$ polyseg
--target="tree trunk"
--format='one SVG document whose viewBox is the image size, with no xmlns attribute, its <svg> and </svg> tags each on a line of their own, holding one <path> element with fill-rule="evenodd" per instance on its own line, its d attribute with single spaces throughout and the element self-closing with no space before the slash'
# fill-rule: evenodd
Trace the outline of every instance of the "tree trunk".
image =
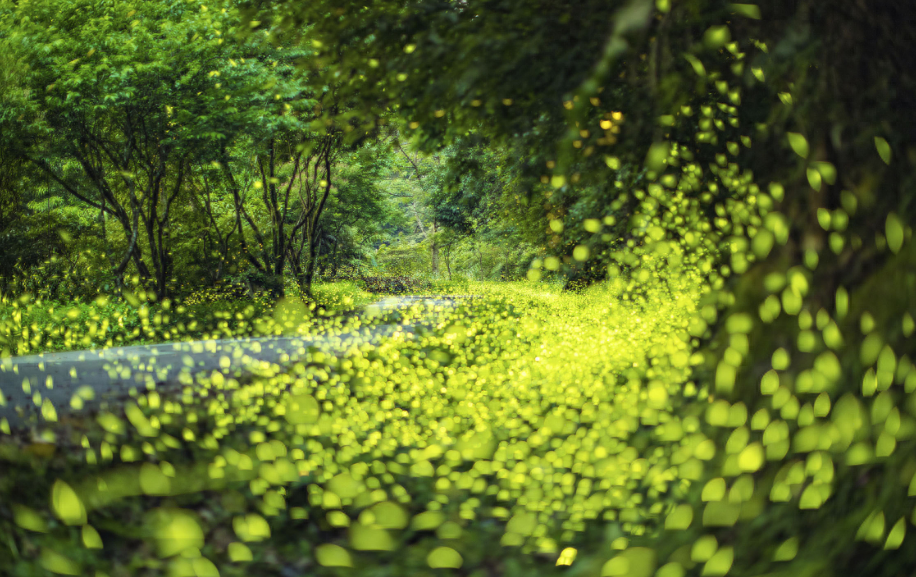
<svg viewBox="0 0 916 577">
<path fill-rule="evenodd" d="M 338 254 L 339 248 L 339 232 L 338 236 L 335 240 L 334 247 L 332 255 L 332 278 L 336 278 L 338 274 L 339 266 L 339 258 Z"/>
<path fill-rule="evenodd" d="M 431 257 L 432 273 L 434 277 L 438 277 L 439 273 L 439 247 L 436 234 L 438 231 L 437 223 L 436 219 L 433 219 L 433 224 L 431 248 Z"/>
<path fill-rule="evenodd" d="M 308 244 L 308 254 L 306 262 L 305 272 L 303 284 L 303 292 L 310 297 L 312 296 L 312 284 L 316 267 L 317 253 L 317 233 L 314 237 L 309 239 Z"/>
</svg>

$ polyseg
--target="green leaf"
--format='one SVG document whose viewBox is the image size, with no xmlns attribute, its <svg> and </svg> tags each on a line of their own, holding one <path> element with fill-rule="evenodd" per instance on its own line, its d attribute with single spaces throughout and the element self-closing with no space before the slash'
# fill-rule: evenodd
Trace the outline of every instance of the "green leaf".
<svg viewBox="0 0 916 577">
<path fill-rule="evenodd" d="M 889 165 L 892 159 L 892 151 L 890 146 L 886 139 L 882 137 L 875 137 L 874 140 L 876 148 L 880 156 L 885 163 Z"/>
<path fill-rule="evenodd" d="M 352 567 L 352 562 L 350 554 L 345 548 L 332 544 L 324 544 L 319 546 L 315 550 L 316 558 L 319 564 L 326 567 Z"/>
<path fill-rule="evenodd" d="M 96 529 L 95 529 L 90 525 L 84 525 L 81 532 L 83 545 L 88 549 L 100 549 L 104 547 L 100 536 Z"/>
<path fill-rule="evenodd" d="M 818 487 L 810 484 L 802 493 L 799 502 L 799 508 L 804 510 L 807 509 L 816 509 L 820 507 L 822 503 L 822 498 Z"/>
<path fill-rule="evenodd" d="M 764 229 L 758 229 L 751 242 L 751 248 L 755 255 L 760 259 L 766 258 L 774 245 L 775 239 L 774 235 L 768 230 Z"/>
<path fill-rule="evenodd" d="M 358 522 L 351 525 L 349 530 L 350 536 L 350 543 L 353 549 L 369 551 L 390 551 L 396 549 L 396 543 L 386 529 L 368 526 Z"/>
<path fill-rule="evenodd" d="M 658 142 L 651 146 L 647 154 L 645 163 L 647 168 L 651 171 L 659 172 L 665 168 L 670 152 L 670 144 L 667 142 Z"/>
<path fill-rule="evenodd" d="M 705 535 L 696 540 L 692 547 L 690 557 L 693 562 L 705 562 L 711 559 L 718 547 L 718 543 L 715 537 L 711 535 Z"/>
<path fill-rule="evenodd" d="M 204 539 L 203 531 L 193 514 L 186 510 L 171 508 L 159 508 L 150 512 L 148 516 L 148 525 L 151 529 L 156 543 L 158 552 L 161 557 L 170 557 L 192 548 L 199 548 L 203 545 Z"/>
<path fill-rule="evenodd" d="M 807 158 L 809 151 L 809 147 L 808 142 L 802 134 L 790 132 L 787 135 L 790 146 L 800 157 Z"/>
<path fill-rule="evenodd" d="M 731 568 L 734 560 L 734 551 L 732 547 L 724 547 L 716 552 L 703 568 L 701 575 L 713 577 L 720 577 L 726 575 Z"/>
<path fill-rule="evenodd" d="M 729 28 L 723 25 L 709 27 L 704 34 L 703 42 L 710 49 L 717 49 L 728 44 L 731 40 L 731 36 Z"/>
<path fill-rule="evenodd" d="M 152 463 L 144 463 L 141 467 L 139 477 L 140 487 L 144 494 L 158 496 L 169 494 L 171 487 L 170 479 L 163 473 L 159 466 Z"/>
<path fill-rule="evenodd" d="M 886 220 L 885 231 L 887 239 L 888 247 L 894 254 L 898 253 L 902 247 L 904 241 L 905 233 L 904 225 L 900 218 L 894 213 L 890 213 Z"/>
<path fill-rule="evenodd" d="M 831 163 L 823 161 L 812 162 L 812 167 L 816 169 L 820 175 L 828 184 L 833 185 L 836 183 L 836 178 L 837 174 L 835 166 Z"/>
<path fill-rule="evenodd" d="M 798 551 L 798 540 L 795 536 L 783 542 L 776 550 L 774 554 L 774 561 L 789 561 L 795 558 Z"/>
<path fill-rule="evenodd" d="M 698 76 L 706 78 L 706 71 L 704 66 L 700 60 L 696 57 L 690 54 L 685 54 L 684 57 L 691 65 Z"/>
<path fill-rule="evenodd" d="M 753 19 L 761 19 L 761 12 L 759 6 L 752 4 L 739 4 L 733 3 L 728 5 L 728 8 L 737 14 Z"/>
<path fill-rule="evenodd" d="M 885 543 L 884 548 L 886 550 L 898 549 L 904 540 L 906 532 L 906 523 L 904 518 L 900 518 L 894 525 L 891 530 Z"/>
<path fill-rule="evenodd" d="M 375 517 L 375 524 L 383 528 L 390 529 L 402 529 L 406 527 L 408 523 L 408 518 L 407 514 L 401 506 L 396 503 L 386 501 L 375 504 L 370 510 Z"/>
<path fill-rule="evenodd" d="M 62 481 L 57 480 L 52 489 L 52 507 L 56 516 L 67 525 L 81 525 L 85 524 L 87 519 L 85 507 L 79 497 L 71 487 Z"/>
<path fill-rule="evenodd" d="M 229 557 L 232 562 L 252 561 L 253 556 L 249 548 L 245 544 L 237 542 L 229 543 L 228 550 Z"/>
<path fill-rule="evenodd" d="M 822 182 L 821 174 L 817 170 L 813 168 L 808 168 L 806 172 L 807 172 L 807 177 L 809 184 L 814 191 L 820 191 Z"/>
<path fill-rule="evenodd" d="M 462 556 L 455 550 L 449 547 L 439 547 L 432 550 L 427 557 L 427 562 L 430 567 L 435 569 L 440 568 L 445 568 L 456 569 L 461 567 L 463 563 Z"/>
<path fill-rule="evenodd" d="M 688 528 L 692 522 L 694 514 L 692 507 L 688 504 L 682 504 L 675 507 L 670 514 L 666 517 L 665 524 L 665 530 L 683 530 Z"/>
<path fill-rule="evenodd" d="M 318 401 L 312 395 L 306 394 L 301 394 L 290 397 L 286 408 L 285 418 L 291 424 L 295 425 L 316 423 L 320 415 L 320 409 Z"/>
<path fill-rule="evenodd" d="M 414 516 L 411 521 L 410 525 L 412 529 L 418 531 L 429 530 L 433 530 L 439 527 L 445 520 L 444 515 L 438 511 L 425 511 Z"/>
<path fill-rule="evenodd" d="M 14 522 L 18 526 L 25 529 L 36 532 L 47 532 L 48 528 L 47 523 L 43 517 L 35 511 L 30 508 L 20 505 L 12 504 Z"/>
<path fill-rule="evenodd" d="M 61 554 L 48 548 L 43 548 L 39 560 L 40 566 L 50 572 L 61 575 L 81 575 L 80 567 L 76 562 Z"/>
<path fill-rule="evenodd" d="M 525 512 L 521 512 L 513 516 L 508 523 L 506 530 L 509 532 L 516 533 L 522 535 L 531 535 L 536 527 L 537 521 L 533 514 Z"/>
</svg>

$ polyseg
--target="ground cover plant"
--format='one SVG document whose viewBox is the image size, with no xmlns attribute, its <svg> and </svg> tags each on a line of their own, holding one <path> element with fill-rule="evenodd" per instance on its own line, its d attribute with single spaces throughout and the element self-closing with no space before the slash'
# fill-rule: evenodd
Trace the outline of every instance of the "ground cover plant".
<svg viewBox="0 0 916 577">
<path fill-rule="evenodd" d="M 504 287 L 478 286 L 479 303 L 440 314 L 437 329 L 412 340 L 395 339 L 375 349 L 332 360 L 319 353 L 285 373 L 239 385 L 225 407 L 189 394 L 179 400 L 164 398 L 156 391 L 141 393 L 123 414 L 104 413 L 95 420 L 69 421 L 54 442 L 78 450 L 33 456 L 34 445 L 6 445 L 6 457 L 20 473 L 38 465 L 47 480 L 57 476 L 80 517 L 61 523 L 42 517 L 43 491 L 16 493 L 15 522 L 40 530 L 17 544 L 17 548 L 41 550 L 43 565 L 65 572 L 91 566 L 108 574 L 151 572 L 168 565 L 175 574 L 195 574 L 215 562 L 225 574 L 280 570 L 285 567 L 336 574 L 335 566 L 387 566 L 391 574 L 422 574 L 437 566 L 502 565 L 501 545 L 553 558 L 563 549 L 595 540 L 589 522 L 616 520 L 621 509 L 634 509 L 619 522 L 633 528 L 654 515 L 627 486 L 629 464 L 619 471 L 619 483 L 602 482 L 596 477 L 637 455 L 627 442 L 641 411 L 656 411 L 637 398 L 625 403 L 630 384 L 620 374 L 636 379 L 650 369 L 658 379 L 684 381 L 690 373 L 686 357 L 673 366 L 652 365 L 648 349 L 658 347 L 685 355 L 688 345 L 678 335 L 687 324 L 692 296 L 687 286 L 680 300 L 653 293 L 632 308 L 621 308 L 596 323 L 595 314 L 622 285 L 575 296 L 540 285 L 524 284 Z M 75 531 L 104 538 L 106 549 L 55 556 L 55 540 Z M 148 542 L 172 559 L 162 560 L 151 550 L 128 556 L 130 539 Z M 616 355 L 588 355 L 588 342 L 613 343 Z M 559 340 L 548 328 L 558 316 L 566 320 L 560 329 L 580 336 Z M 639 480 L 671 446 L 636 467 Z M 665 407 L 667 392 L 653 388 L 652 407 Z M 133 516 L 150 515 L 143 531 L 130 531 Z M 521 556 L 505 565 L 513 573 L 530 563 Z M 494 539 L 495 523 L 509 522 L 507 534 Z M 592 498 L 619 485 L 616 500 Z M 234 388 L 216 376 L 211 391 Z M 86 528 L 84 521 L 98 514 L 100 520 Z M 210 545 L 209 536 L 219 535 L 224 541 Z M 304 541 L 292 534 L 322 536 Z M 608 487 L 592 493 L 591 482 Z M 14 474 L 7 489 L 17 492 Z M 631 314 L 644 306 L 644 317 Z M 626 418 L 631 403 L 636 415 Z"/>
<path fill-rule="evenodd" d="M 102 295 L 89 302 L 42 301 L 27 293 L 17 298 L 0 298 L 0 350 L 7 356 L 78 350 L 91 350 L 106 347 L 228 338 L 259 337 L 283 334 L 289 331 L 276 320 L 283 307 L 263 293 L 251 298 L 237 298 L 217 289 L 202 289 L 175 303 L 168 299 L 158 302 L 143 290 L 127 291 L 116 299 Z M 377 299 L 351 283 L 320 283 L 315 286 L 311 298 L 293 294 L 283 302 L 290 306 L 298 305 L 309 311 L 299 319 L 298 329 L 304 333 L 328 329 Z"/>
<path fill-rule="evenodd" d="M 0 574 L 23 575 L 557 575 L 605 577 L 911 575 L 916 571 L 916 371 L 913 366 L 916 303 L 914 70 L 903 57 L 916 35 L 907 7 L 890 0 L 774 0 L 764 5 L 708 0 L 396 2 L 261 0 L 236 4 L 0 2 L 0 246 L 16 258 L 0 263 L 0 391 L 21 387 L 16 356 L 27 352 L 109 346 L 101 326 L 125 319 L 111 343 L 259 334 L 310 338 L 329 328 L 335 353 L 302 344 L 295 357 L 240 376 L 220 367 L 174 386 L 134 389 L 95 412 L 44 410 L 24 428 L 0 421 Z M 391 315 L 348 310 L 385 292 L 424 294 Z M 353 336 L 365 322 L 385 326 L 372 344 Z M 342 313 L 314 321 L 321 297 Z M 211 289 L 234 285 L 239 294 L 214 300 Z"/>
</svg>

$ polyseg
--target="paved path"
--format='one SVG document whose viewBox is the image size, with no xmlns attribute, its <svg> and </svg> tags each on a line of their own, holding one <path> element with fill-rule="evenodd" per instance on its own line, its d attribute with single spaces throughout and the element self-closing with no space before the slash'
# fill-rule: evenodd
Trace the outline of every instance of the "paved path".
<svg viewBox="0 0 916 577">
<path fill-rule="evenodd" d="M 342 355 L 356 347 L 374 346 L 398 333 L 413 333 L 416 328 L 433 323 L 436 312 L 455 306 L 453 297 L 388 297 L 365 308 L 359 317 L 369 319 L 417 305 L 425 312 L 420 322 L 407 326 L 392 324 L 373 325 L 355 330 L 298 337 L 275 337 L 213 340 L 119 347 L 92 351 L 76 351 L 0 359 L 0 421 L 5 418 L 11 427 L 18 428 L 40 420 L 42 406 L 49 400 L 58 414 L 96 409 L 104 403 L 115 403 L 126 397 L 132 387 L 138 389 L 179 387 L 195 383 L 195 375 L 210 374 L 215 370 L 235 377 L 277 370 L 301 360 L 309 350 L 318 350 L 333 356 Z M 73 397 L 79 397 L 74 406 Z"/>
</svg>

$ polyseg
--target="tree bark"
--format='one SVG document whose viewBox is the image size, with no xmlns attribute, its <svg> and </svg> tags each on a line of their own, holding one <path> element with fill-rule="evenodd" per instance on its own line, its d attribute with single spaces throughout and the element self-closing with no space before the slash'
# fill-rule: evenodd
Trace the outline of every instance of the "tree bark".
<svg viewBox="0 0 916 577">
<path fill-rule="evenodd" d="M 438 277 L 439 273 L 439 246 L 437 242 L 438 223 L 434 217 L 433 221 L 431 249 L 431 271 L 434 277 Z"/>
</svg>

